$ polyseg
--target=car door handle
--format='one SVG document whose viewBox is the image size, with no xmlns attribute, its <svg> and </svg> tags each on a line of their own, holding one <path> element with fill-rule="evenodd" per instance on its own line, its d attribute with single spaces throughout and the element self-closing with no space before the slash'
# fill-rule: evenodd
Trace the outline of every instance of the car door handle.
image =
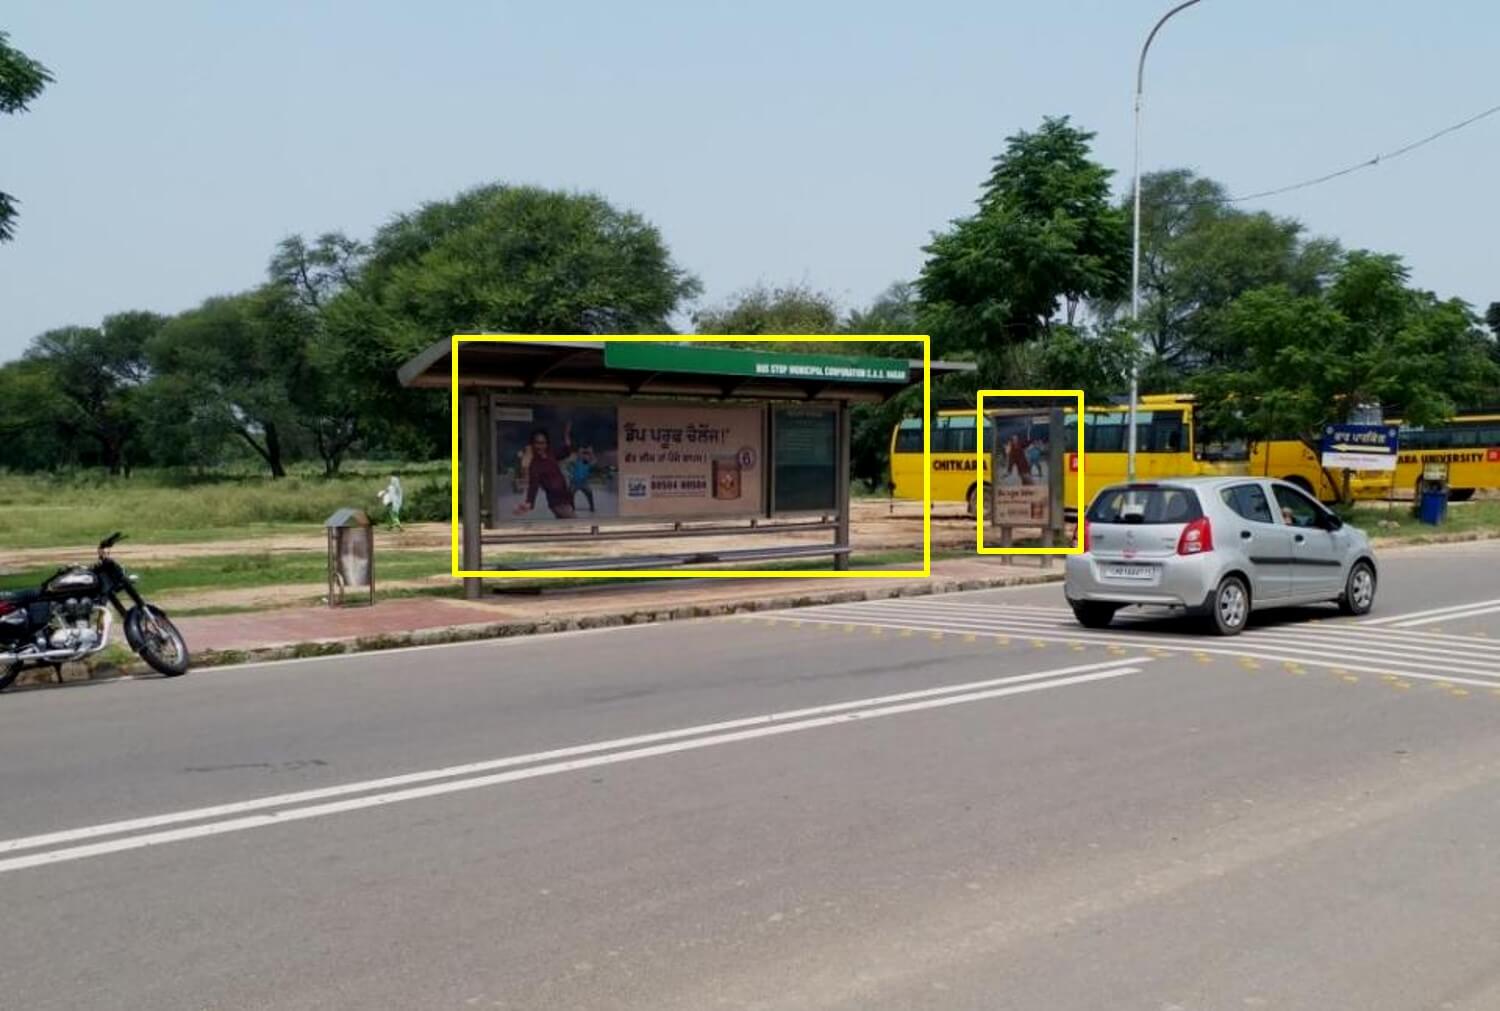
<svg viewBox="0 0 1500 1011">
<path fill-rule="evenodd" d="M 1300 544 L 1305 542 L 1305 536 L 1301 533 L 1294 535 L 1294 542 Z"/>
<path fill-rule="evenodd" d="M 1252 532 L 1248 530 L 1240 530 L 1240 537 L 1245 540 L 1250 540 L 1253 536 Z"/>
</svg>

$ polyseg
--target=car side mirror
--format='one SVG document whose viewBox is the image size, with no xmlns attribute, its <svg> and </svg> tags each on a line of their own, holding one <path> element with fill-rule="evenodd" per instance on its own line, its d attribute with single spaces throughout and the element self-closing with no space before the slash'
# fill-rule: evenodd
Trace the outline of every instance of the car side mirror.
<svg viewBox="0 0 1500 1011">
<path fill-rule="evenodd" d="M 1335 531 L 1341 528 L 1344 524 L 1341 518 L 1332 512 L 1325 513 L 1324 524 L 1325 528 L 1331 531 Z"/>
</svg>

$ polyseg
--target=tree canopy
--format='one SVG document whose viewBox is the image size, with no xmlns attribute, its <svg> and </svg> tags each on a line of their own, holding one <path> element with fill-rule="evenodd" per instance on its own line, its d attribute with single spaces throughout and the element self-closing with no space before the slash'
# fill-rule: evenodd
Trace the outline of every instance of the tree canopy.
<svg viewBox="0 0 1500 1011">
<path fill-rule="evenodd" d="M 16 114 L 26 111 L 30 103 L 38 97 L 53 80 L 52 74 L 43 64 L 9 44 L 9 35 L 0 30 L 0 114 Z M 0 189 L 0 242 L 13 240 L 18 200 L 13 196 Z"/>
<path fill-rule="evenodd" d="M 1074 325 L 1085 302 L 1117 300 L 1128 289 L 1130 240 L 1127 215 L 1110 200 L 1110 171 L 1091 158 L 1092 133 L 1078 129 L 1063 117 L 1045 119 L 1037 132 L 1021 132 L 1009 137 L 982 189 L 976 214 L 957 220 L 926 247 L 927 259 L 918 281 L 924 320 L 945 349 L 969 350 L 991 357 L 1007 346 L 1043 337 L 1058 322 Z"/>
<path fill-rule="evenodd" d="M 1375 403 L 1408 423 L 1427 426 L 1449 418 L 1459 406 L 1484 399 L 1500 387 L 1500 369 L 1489 356 L 1490 342 L 1467 304 L 1410 287 L 1408 271 L 1398 257 L 1360 251 L 1347 254 L 1325 290 L 1307 295 L 1280 284 L 1245 292 L 1223 311 L 1222 330 L 1232 353 L 1194 377 L 1188 385 L 1199 395 L 1204 422 L 1222 432 L 1258 440 L 1293 437 L 1312 444 L 1326 424 L 1346 421 L 1361 407 Z"/>
</svg>

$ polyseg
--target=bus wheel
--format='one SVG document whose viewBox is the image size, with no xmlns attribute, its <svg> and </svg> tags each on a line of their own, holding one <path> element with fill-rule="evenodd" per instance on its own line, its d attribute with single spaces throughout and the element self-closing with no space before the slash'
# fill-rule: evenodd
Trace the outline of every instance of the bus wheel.
<svg viewBox="0 0 1500 1011">
<path fill-rule="evenodd" d="M 966 498 L 967 510 L 968 515 L 975 515 L 977 507 L 976 502 L 976 492 L 977 486 L 971 486 L 968 490 Z M 983 487 L 983 493 L 986 497 L 986 502 L 992 501 L 992 491 L 990 483 L 985 483 Z"/>
<path fill-rule="evenodd" d="M 1449 501 L 1454 502 L 1465 502 L 1471 500 L 1474 494 L 1476 489 L 1468 488 L 1461 488 L 1457 489 L 1450 489 L 1447 496 Z"/>
</svg>

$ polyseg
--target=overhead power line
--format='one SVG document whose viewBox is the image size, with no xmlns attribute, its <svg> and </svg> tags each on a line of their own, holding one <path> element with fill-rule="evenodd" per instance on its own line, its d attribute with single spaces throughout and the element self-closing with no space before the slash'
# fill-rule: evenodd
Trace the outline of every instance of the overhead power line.
<svg viewBox="0 0 1500 1011">
<path fill-rule="evenodd" d="M 1251 193 L 1208 200 L 1196 200 L 1176 202 L 1184 205 L 1199 204 L 1220 204 L 1237 203 L 1279 195 L 1319 185 L 1364 169 L 1371 168 L 1406 154 L 1500 112 L 1500 105 L 1495 105 L 1477 114 L 1443 128 L 1427 136 L 1344 168 L 1309 179 L 1283 186 Z"/>
</svg>

